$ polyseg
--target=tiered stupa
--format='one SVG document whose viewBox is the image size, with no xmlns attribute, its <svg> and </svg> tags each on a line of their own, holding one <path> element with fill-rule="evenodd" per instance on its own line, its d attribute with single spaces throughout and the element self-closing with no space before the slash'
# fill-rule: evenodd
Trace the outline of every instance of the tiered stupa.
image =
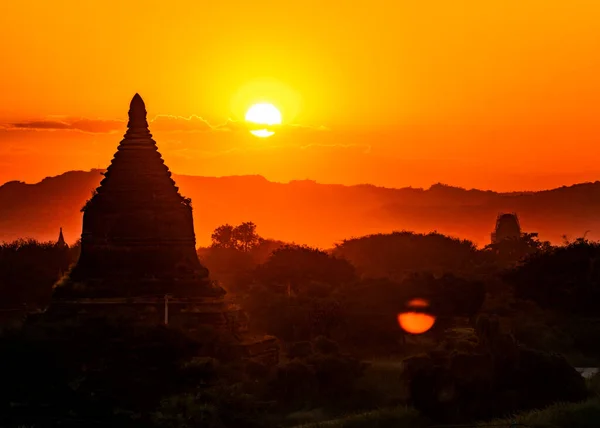
<svg viewBox="0 0 600 428">
<path fill-rule="evenodd" d="M 196 253 L 191 201 L 180 194 L 148 128 L 145 105 L 141 97 L 136 93 L 130 104 L 128 129 L 99 187 L 83 209 L 83 229 L 81 237 L 81 256 L 70 275 L 70 282 L 57 291 L 57 296 L 88 297 L 130 297 L 171 295 L 176 296 L 196 297 L 221 296 L 225 291 L 208 281 L 208 271 L 200 263 Z"/>
<path fill-rule="evenodd" d="M 200 264 L 196 253 L 191 201 L 180 194 L 148 128 L 145 105 L 141 97 L 136 93 L 130 104 L 128 129 L 100 185 L 83 208 L 83 223 L 80 258 L 69 274 L 56 286 L 50 312 L 64 316 L 87 316 L 91 314 L 115 314 L 131 316 L 144 323 L 164 323 L 193 332 L 204 324 L 230 332 L 239 342 L 234 345 L 250 356 L 255 353 L 276 359 L 276 338 L 245 339 L 243 315 L 238 308 L 227 303 L 223 297 L 226 291 L 208 279 L 208 270 Z"/>
</svg>

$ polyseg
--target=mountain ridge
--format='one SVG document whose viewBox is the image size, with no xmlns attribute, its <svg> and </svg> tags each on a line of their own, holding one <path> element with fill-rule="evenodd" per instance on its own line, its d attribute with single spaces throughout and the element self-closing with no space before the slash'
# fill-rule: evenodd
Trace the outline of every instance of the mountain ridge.
<svg viewBox="0 0 600 428">
<path fill-rule="evenodd" d="M 346 185 L 318 183 L 312 180 L 293 180 L 287 183 L 273 182 L 260 175 L 248 175 L 213 177 L 172 174 L 183 196 L 192 197 L 197 245 L 208 245 L 213 228 L 225 223 L 255 222 L 261 236 L 327 248 L 347 238 L 374 233 L 386 233 L 394 230 L 433 231 L 472 240 L 479 245 L 487 244 L 499 212 L 517 212 L 524 230 L 541 233 L 539 238 L 559 243 L 565 235 L 573 239 L 590 231 L 589 239 L 600 239 L 600 181 L 582 183 L 539 191 L 496 192 L 491 190 L 469 189 L 437 183 L 427 188 L 391 188 L 365 184 Z M 81 233 L 81 208 L 100 182 L 103 170 L 94 169 L 89 171 L 70 171 L 44 179 L 37 183 L 26 183 L 15 180 L 0 185 L 0 240 L 6 241 L 27 237 L 43 240 L 55 240 L 60 226 L 64 229 L 66 240 L 73 243 Z"/>
</svg>

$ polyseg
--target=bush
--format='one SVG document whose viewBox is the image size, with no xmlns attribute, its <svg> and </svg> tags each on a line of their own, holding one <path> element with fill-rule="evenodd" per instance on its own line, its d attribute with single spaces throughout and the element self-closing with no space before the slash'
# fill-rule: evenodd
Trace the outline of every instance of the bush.
<svg viewBox="0 0 600 428">
<path fill-rule="evenodd" d="M 400 281 L 406 274 L 425 271 L 458 273 L 470 269 L 482 258 L 475 245 L 469 241 L 452 238 L 435 232 L 427 234 L 421 234 L 405 231 L 388 234 L 377 234 L 345 240 L 335 248 L 334 254 L 349 260 L 363 276 L 378 277 L 385 277 Z"/>
<path fill-rule="evenodd" d="M 198 345 L 178 332 L 165 327 L 146 327 L 131 325 L 112 319 L 94 320 L 84 321 L 69 320 L 64 322 L 39 321 L 26 323 L 20 331 L 0 337 L 0 426 L 3 418 L 24 423 L 41 424 L 49 418 L 61 420 L 77 419 L 99 421 L 110 425 L 129 418 L 131 414 L 147 414 L 157 408 L 163 395 L 171 395 L 211 379 L 212 367 L 191 359 L 197 354 Z"/>
<path fill-rule="evenodd" d="M 294 360 L 287 363 L 281 364 L 275 369 L 274 375 L 270 383 L 270 391 L 273 396 L 284 402 L 294 404 L 304 404 L 304 402 L 313 398 L 316 390 L 316 381 L 313 367 L 301 361 Z"/>
<path fill-rule="evenodd" d="M 315 355 L 308 360 L 309 364 L 314 368 L 315 377 L 317 381 L 320 394 L 326 400 L 340 401 L 350 396 L 353 391 L 356 380 L 362 376 L 365 368 L 363 364 L 359 361 L 350 357 L 329 355 Z"/>
<path fill-rule="evenodd" d="M 368 367 L 366 367 L 364 373 L 357 383 L 357 388 L 360 392 L 364 408 L 369 409 L 384 407 L 390 407 L 404 405 L 408 402 L 409 396 L 408 386 L 403 375 L 404 365 L 401 360 L 377 360 L 369 362 Z"/>
<path fill-rule="evenodd" d="M 469 353 L 447 352 L 438 352 L 405 360 L 405 372 L 409 385 L 412 403 L 417 410 L 441 423 L 459 423 L 496 417 L 516 411 L 542 407 L 558 401 L 579 401 L 587 398 L 587 392 L 583 378 L 559 355 L 532 350 L 516 345 L 509 336 L 500 334 L 492 338 L 488 348 Z"/>
<path fill-rule="evenodd" d="M 190 360 L 183 363 L 182 366 L 182 375 L 188 377 L 192 377 L 203 382 L 208 382 L 214 380 L 217 375 L 218 362 L 214 358 L 206 357 L 195 357 Z"/>
<path fill-rule="evenodd" d="M 314 341 L 314 347 L 315 351 L 321 354 L 326 355 L 334 355 L 339 353 L 339 347 L 337 343 L 323 336 L 318 336 Z"/>
<path fill-rule="evenodd" d="M 245 369 L 245 373 L 248 378 L 252 380 L 256 380 L 265 379 L 269 374 L 270 370 L 270 366 L 257 361 L 250 360 L 246 362 Z"/>
<path fill-rule="evenodd" d="M 265 427 L 264 406 L 252 396 L 244 392 L 239 384 L 227 386 L 215 386 L 194 394 L 186 394 L 174 395 L 162 400 L 160 406 L 152 415 L 152 421 L 157 427 L 174 428 L 226 428 L 230 427 L 249 428 L 258 428 Z"/>
<path fill-rule="evenodd" d="M 587 385 L 590 392 L 592 396 L 595 396 L 600 398 L 600 373 L 597 373 L 587 380 Z"/>
<path fill-rule="evenodd" d="M 157 427 L 182 428 L 189 428 L 199 426 L 210 428 L 222 427 L 218 417 L 218 412 L 215 406 L 208 404 L 198 403 L 195 396 L 191 394 L 173 396 L 166 399 L 162 400 L 160 406 L 157 411 L 153 413 L 152 420 Z"/>
<path fill-rule="evenodd" d="M 364 372 L 367 365 L 349 356 L 338 353 L 336 343 L 328 339 L 321 337 L 314 346 L 309 347 L 310 342 L 301 342 L 295 345 L 303 352 L 296 350 L 291 351 L 295 358 L 276 367 L 272 374 L 268 388 L 270 397 L 286 404 L 290 408 L 297 409 L 301 406 L 317 405 L 328 407 L 337 407 L 342 404 L 357 400 L 357 382 Z M 308 353 L 312 348 L 325 352 Z"/>
<path fill-rule="evenodd" d="M 578 240 L 568 245 L 554 248 L 550 251 L 542 252 L 530 257 L 522 264 L 504 274 L 504 279 L 514 286 L 516 297 L 535 301 L 540 307 L 554 309 L 570 314 L 595 316 L 600 295 L 600 243 L 591 242 L 584 240 Z"/>
<path fill-rule="evenodd" d="M 296 342 L 290 345 L 287 354 L 290 359 L 298 358 L 301 359 L 307 358 L 313 354 L 313 348 L 311 342 L 307 341 L 303 341 L 299 342 Z"/>
</svg>

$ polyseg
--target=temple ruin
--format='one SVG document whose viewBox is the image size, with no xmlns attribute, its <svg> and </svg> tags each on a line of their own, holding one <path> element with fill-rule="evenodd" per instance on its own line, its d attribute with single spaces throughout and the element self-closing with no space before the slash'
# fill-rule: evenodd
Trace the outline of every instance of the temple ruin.
<svg viewBox="0 0 600 428">
<path fill-rule="evenodd" d="M 516 213 L 500 213 L 497 218 L 495 230 L 491 235 L 491 243 L 494 244 L 502 241 L 506 239 L 516 239 L 521 237 L 522 233 L 518 217 Z"/>
<path fill-rule="evenodd" d="M 271 337 L 252 338 L 246 333 L 245 317 L 239 308 L 225 300 L 225 290 L 209 279 L 209 271 L 200 264 L 196 251 L 191 200 L 180 194 L 149 130 L 144 102 L 137 93 L 130 103 L 128 128 L 101 183 L 82 209 L 83 215 L 80 258 L 74 267 L 55 287 L 50 313 L 73 317 L 108 314 L 127 315 L 143 323 L 167 324 L 192 334 L 203 326 L 210 326 L 220 331 L 229 333 L 236 341 L 232 344 L 247 357 L 262 357 L 273 360 L 278 357 L 277 340 Z"/>
</svg>

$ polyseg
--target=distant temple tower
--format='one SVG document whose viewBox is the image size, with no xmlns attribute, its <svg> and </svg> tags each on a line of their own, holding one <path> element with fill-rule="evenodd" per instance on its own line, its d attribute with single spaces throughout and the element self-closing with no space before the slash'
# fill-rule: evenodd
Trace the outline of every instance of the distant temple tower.
<svg viewBox="0 0 600 428">
<path fill-rule="evenodd" d="M 244 358 L 262 359 L 266 361 L 277 361 L 279 353 L 277 339 L 269 336 L 252 337 L 248 335 L 244 315 L 239 308 L 224 299 L 225 290 L 209 280 L 209 271 L 200 264 L 196 251 L 191 200 L 180 195 L 149 131 L 144 102 L 137 93 L 130 103 L 128 129 L 99 187 L 84 207 L 80 257 L 77 263 L 55 286 L 52 303 L 47 312 L 48 316 L 63 318 L 120 316 L 145 324 L 167 324 L 193 335 L 203 326 L 210 326 L 231 338 L 229 351 Z"/>
<path fill-rule="evenodd" d="M 66 257 L 65 257 L 63 266 L 59 268 L 58 275 L 59 279 L 63 276 L 65 271 L 68 270 L 69 265 L 68 258 L 68 253 L 69 247 L 67 243 L 65 242 L 63 234 L 62 227 L 61 227 L 59 232 L 59 236 L 55 245 L 57 249 L 61 250 Z"/>
<path fill-rule="evenodd" d="M 515 213 L 500 213 L 497 218 L 495 230 L 491 235 L 491 240 L 492 244 L 497 243 L 506 239 L 512 239 L 521 237 L 522 233 L 517 214 Z"/>
<path fill-rule="evenodd" d="M 59 236 L 57 242 L 56 241 L 56 246 L 59 248 L 64 248 L 68 247 L 64 239 L 62 227 L 61 227 L 59 232 Z"/>
</svg>

